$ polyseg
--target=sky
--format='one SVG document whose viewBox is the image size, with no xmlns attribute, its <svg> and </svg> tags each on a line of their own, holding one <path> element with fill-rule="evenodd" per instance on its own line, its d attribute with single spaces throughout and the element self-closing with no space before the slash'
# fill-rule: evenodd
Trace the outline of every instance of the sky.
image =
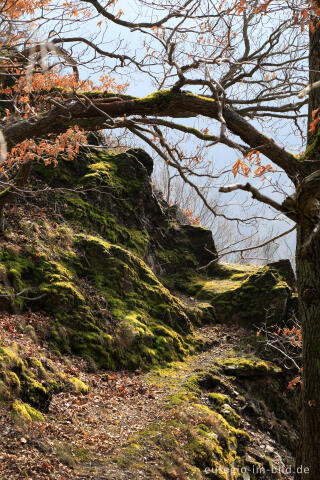
<svg viewBox="0 0 320 480">
<path fill-rule="evenodd" d="M 129 46 L 134 46 L 141 54 L 142 44 L 141 34 L 138 32 L 131 32 L 126 29 L 113 25 L 108 28 L 106 35 L 106 41 L 113 41 L 120 33 Z M 239 157 L 239 153 L 234 151 L 222 145 L 218 145 L 211 149 L 208 155 L 208 159 L 212 160 L 218 168 L 222 167 L 226 164 L 231 165 Z M 138 96 L 144 96 L 153 91 L 154 87 L 148 77 L 141 74 L 136 73 L 127 80 L 130 82 L 127 93 Z M 267 237 L 273 227 L 273 234 L 276 234 L 289 229 L 292 224 L 286 221 L 277 221 L 272 227 L 270 222 L 261 222 L 259 230 L 260 237 Z M 275 174 L 265 176 L 267 180 L 262 184 L 260 181 L 252 181 L 259 189 L 264 188 L 264 193 L 268 193 L 281 201 L 281 195 L 272 187 L 267 184 L 279 178 L 279 183 L 286 183 L 289 187 L 289 182 L 285 181 Z M 281 240 L 278 252 L 279 257 L 286 257 L 294 251 L 295 245 L 295 234 L 293 233 L 286 238 L 286 243 Z M 296 139 L 282 122 L 281 139 L 285 148 L 292 151 L 296 148 Z M 251 215 L 256 209 L 255 207 L 245 207 L 247 212 L 240 212 L 243 210 L 242 206 L 248 198 L 248 193 L 240 192 L 237 196 L 237 205 L 232 206 L 233 213 L 243 213 Z M 135 0 L 119 0 L 116 8 L 124 10 L 126 18 L 136 16 Z M 208 125 L 206 119 L 196 118 L 198 119 L 182 119 L 181 123 L 198 128 L 206 128 Z M 86 26 L 88 33 L 94 33 L 97 29 L 97 19 L 88 22 Z M 185 143 L 185 148 L 191 150 L 196 148 L 197 143 L 195 139 L 191 137 Z M 276 125 L 271 128 L 265 128 L 264 133 L 269 136 L 274 137 Z M 234 203 L 234 197 L 227 195 L 223 197 L 222 202 L 227 204 L 230 198 Z M 245 236 L 248 232 L 246 227 L 240 227 L 240 230 Z M 100 74 L 92 75 L 91 72 L 90 76 L 92 80 L 97 80 Z M 79 69 L 85 78 L 87 74 L 86 68 Z M 235 179 L 242 183 L 247 181 L 247 179 L 241 178 Z M 229 176 L 230 183 L 235 183 L 233 176 Z M 144 145 L 144 148 L 151 153 L 149 147 Z M 269 214 L 269 206 L 264 210 Z M 141 145 L 141 141 L 137 139 L 136 143 Z M 287 245 L 289 245 L 291 252 L 288 252 Z M 215 189 L 216 185 L 213 185 L 213 192 Z M 276 135 L 279 137 L 279 130 Z M 123 81 L 120 76 L 119 81 Z M 259 129 L 262 127 L 256 125 Z"/>
</svg>

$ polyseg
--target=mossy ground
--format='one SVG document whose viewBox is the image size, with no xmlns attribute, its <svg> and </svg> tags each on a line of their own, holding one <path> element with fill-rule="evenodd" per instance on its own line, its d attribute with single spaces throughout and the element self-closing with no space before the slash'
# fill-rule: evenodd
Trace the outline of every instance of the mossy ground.
<svg viewBox="0 0 320 480">
<path fill-rule="evenodd" d="M 50 313 L 52 321 L 45 331 L 37 332 L 41 339 L 48 340 L 56 352 L 73 352 L 92 359 L 97 365 L 107 369 L 122 368 L 139 368 L 148 369 L 153 365 L 180 359 L 198 347 L 198 340 L 193 334 L 193 325 L 201 321 L 201 309 L 185 306 L 165 288 L 144 261 L 154 241 L 149 233 L 153 231 L 152 216 L 159 216 L 162 231 L 170 229 L 171 219 L 167 219 L 153 196 L 148 173 L 150 166 L 144 152 L 133 150 L 127 153 L 112 154 L 93 149 L 82 152 L 75 162 L 60 162 L 57 167 L 36 165 L 31 187 L 36 191 L 44 183 L 54 190 L 37 198 L 37 207 L 34 203 L 15 205 L 0 253 L 0 267 L 1 289 L 9 297 L 3 297 L 2 309 L 17 312 L 30 308 Z M 36 214 L 29 216 L 26 208 Z"/>
<path fill-rule="evenodd" d="M 223 365 L 232 363 L 241 365 L 245 362 L 255 368 L 258 375 L 266 379 L 271 368 L 277 368 L 270 362 L 266 362 L 269 368 L 262 373 L 260 366 L 265 361 L 249 356 L 245 357 L 237 356 L 228 358 L 228 351 L 219 346 L 203 354 L 188 358 L 183 362 L 176 362 L 165 368 L 159 368 L 148 374 L 148 380 L 156 389 L 164 388 L 168 393 L 163 405 L 168 416 L 129 438 L 123 449 L 115 456 L 106 457 L 98 472 L 113 472 L 115 479 L 127 474 L 127 478 L 138 478 L 139 472 L 143 472 L 144 478 L 196 480 L 207 478 L 226 480 L 243 478 L 241 471 L 251 472 L 250 478 L 258 478 L 252 472 L 259 469 L 269 468 L 267 461 L 274 465 L 274 459 L 255 460 L 259 455 L 260 434 L 256 433 L 256 413 L 243 414 L 242 411 L 248 399 L 239 393 L 239 389 L 244 390 L 252 383 L 251 400 L 259 405 L 260 397 L 253 394 L 254 382 L 249 374 L 246 379 L 242 376 L 240 385 L 235 377 L 225 376 Z M 264 416 L 265 428 L 277 437 L 285 424 L 283 414 L 279 414 L 277 426 L 266 426 L 274 419 L 273 406 L 265 406 Z M 279 392 L 273 397 L 280 405 L 282 401 L 279 379 L 273 378 L 274 386 Z M 240 355 L 236 343 L 231 342 L 233 354 Z M 247 433 L 248 424 L 253 436 Z M 217 334 L 217 338 L 222 339 L 222 332 Z M 290 436 L 287 428 L 285 433 Z"/>
<path fill-rule="evenodd" d="M 220 322 L 245 326 L 257 326 L 263 324 L 283 324 L 289 321 L 296 307 L 296 297 L 295 293 L 286 281 L 285 273 L 274 265 L 259 267 L 252 265 L 240 265 L 218 264 L 213 272 L 205 275 L 191 270 L 185 282 L 180 273 L 169 274 L 163 281 L 169 286 L 173 286 L 201 301 L 211 304 L 214 311 L 212 315 L 215 320 Z"/>
<path fill-rule="evenodd" d="M 194 333 L 194 326 L 215 322 L 256 324 L 268 317 L 280 319 L 286 316 L 284 305 L 290 305 L 292 293 L 279 271 L 271 267 L 264 267 L 216 265 L 203 274 L 196 270 L 213 257 L 204 246 L 209 245 L 212 252 L 215 248 L 210 232 L 203 228 L 179 224 L 162 203 L 157 201 L 152 190 L 149 175 L 152 161 L 144 152 L 137 150 L 114 154 L 97 149 L 83 149 L 74 162 L 61 161 L 57 167 L 37 165 L 31 182 L 34 191 L 41 189 L 46 192 L 26 202 L 17 202 L 7 214 L 7 227 L 0 252 L 0 288 L 5 297 L 1 297 L 0 309 L 19 313 L 28 309 L 47 312 L 53 319 L 43 332 L 36 328 L 35 334 L 49 342 L 56 352 L 75 353 L 91 359 L 100 367 L 107 368 L 149 369 L 153 366 L 182 359 L 202 345 Z M 183 292 L 196 298 L 193 304 L 185 304 L 169 291 Z M 156 276 L 157 268 L 161 275 Z"/>
<path fill-rule="evenodd" d="M 8 406 L 15 421 L 20 424 L 27 424 L 36 421 L 45 421 L 42 412 L 47 412 L 53 395 L 71 389 L 79 393 L 84 394 L 88 393 L 88 387 L 79 379 L 73 376 L 67 375 L 52 368 L 52 364 L 46 359 L 41 361 L 39 357 L 29 355 L 24 349 L 17 345 L 14 345 L 10 347 L 0 346 L 0 403 Z"/>
<path fill-rule="evenodd" d="M 260 446 L 272 448 L 287 462 L 293 448 L 296 413 L 290 393 L 286 388 L 288 381 L 283 373 L 269 375 L 275 366 L 258 355 L 245 353 L 251 338 L 249 332 L 233 330 L 226 326 L 201 328 L 197 335 L 207 338 L 208 350 L 154 369 L 150 373 L 109 372 L 93 369 L 91 363 L 74 356 L 55 356 L 49 346 L 39 346 L 31 330 L 42 319 L 38 314 L 22 315 L 10 315 L 11 330 L 6 329 L 8 318 L 0 314 L 0 327 L 4 342 L 3 349 L 9 349 L 13 354 L 2 354 L 1 370 L 5 368 L 9 374 L 19 363 L 27 375 L 48 391 L 51 384 L 53 396 L 47 412 L 40 412 L 39 407 L 31 406 L 23 395 L 24 381 L 20 372 L 8 375 L 7 386 L 10 390 L 12 408 L 4 412 L 3 408 L 8 402 L 0 404 L 0 424 L 8 425 L 14 441 L 16 455 L 12 455 L 11 437 L 0 437 L 1 448 L 4 453 L 3 470 L 9 478 L 18 479 L 14 465 L 25 458 L 29 465 L 49 465 L 51 474 L 75 480 L 92 476 L 117 480 L 124 479 L 149 478 L 163 480 L 179 478 L 183 480 L 210 478 L 224 480 L 243 478 L 237 474 L 239 469 L 278 465 L 279 456 L 264 457 Z M 236 376 L 225 370 L 225 365 L 251 365 L 246 375 Z M 261 364 L 269 366 L 261 370 Z M 15 341 L 20 347 L 14 348 Z"/>
</svg>

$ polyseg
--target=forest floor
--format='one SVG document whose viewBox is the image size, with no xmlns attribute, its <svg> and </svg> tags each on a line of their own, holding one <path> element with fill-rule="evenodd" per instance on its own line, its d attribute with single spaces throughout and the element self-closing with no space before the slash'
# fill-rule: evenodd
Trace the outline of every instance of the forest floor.
<svg viewBox="0 0 320 480">
<path fill-rule="evenodd" d="M 137 372 L 117 372 L 91 371 L 86 361 L 76 356 L 57 357 L 47 346 L 40 346 L 35 339 L 20 331 L 21 315 L 2 315 L 0 319 L 0 334 L 4 347 L 18 345 L 20 356 L 33 354 L 50 359 L 58 371 L 77 376 L 89 386 L 89 392 L 85 395 L 75 392 L 63 392 L 54 396 L 48 412 L 44 414 L 45 421 L 26 425 L 13 420 L 12 414 L 5 405 L 0 405 L 0 480 L 67 480 L 94 479 L 98 480 L 139 479 L 153 479 L 144 469 L 135 469 L 135 474 L 124 462 L 119 460 L 135 435 L 153 425 L 163 424 L 177 415 L 177 409 L 172 398 L 182 392 L 189 380 L 199 371 L 209 371 L 217 358 L 224 358 L 253 353 L 254 347 L 244 343 L 244 331 L 226 326 L 204 327 L 197 332 L 206 339 L 207 350 L 168 367 L 159 368 L 148 373 Z M 257 462 L 271 458 L 273 466 L 280 470 L 293 462 L 289 452 L 278 443 L 272 419 L 268 419 L 267 429 L 261 429 L 253 416 L 242 414 L 240 427 L 252 437 L 246 454 Z M 246 402 L 234 387 L 231 395 L 232 407 L 239 412 L 244 409 Z M 148 450 L 148 455 L 142 460 L 146 464 L 157 464 L 156 453 Z M 208 405 L 207 391 L 205 387 L 198 399 L 199 404 Z M 31 324 L 37 316 L 33 313 L 28 320 Z M 167 478 L 184 478 L 178 475 Z M 263 384 L 257 384 L 257 388 L 263 388 Z M 283 478 L 279 474 L 271 478 Z M 287 474 L 286 479 L 292 478 Z"/>
</svg>

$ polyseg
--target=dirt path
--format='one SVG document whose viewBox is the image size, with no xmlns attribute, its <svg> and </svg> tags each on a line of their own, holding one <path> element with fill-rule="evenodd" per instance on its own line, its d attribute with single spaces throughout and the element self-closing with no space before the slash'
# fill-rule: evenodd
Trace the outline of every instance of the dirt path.
<svg viewBox="0 0 320 480">
<path fill-rule="evenodd" d="M 0 437 L 0 480 L 48 480 L 76 480 L 93 479 L 97 480 L 146 479 L 143 470 L 133 476 L 126 468 L 112 461 L 127 447 L 130 438 L 150 426 L 162 423 L 170 419 L 173 414 L 173 409 L 169 407 L 169 398 L 177 393 L 196 372 L 210 370 L 217 358 L 234 356 L 243 347 L 243 332 L 220 326 L 203 328 L 198 333 L 204 337 L 210 347 L 207 351 L 188 358 L 172 368 L 146 374 L 139 372 L 88 372 L 87 362 L 76 357 L 53 358 L 54 364 L 59 371 L 79 377 L 90 387 L 87 396 L 74 392 L 61 393 L 54 396 L 44 422 L 26 427 L 13 422 L 10 413 L 1 405 L 0 429 L 2 433 Z M 267 450 L 272 457 L 274 464 L 280 466 L 290 461 L 287 451 L 278 445 L 272 434 L 272 424 L 269 431 L 262 431 L 248 416 L 242 415 L 240 428 L 245 429 L 251 436 L 251 442 L 248 451 L 256 461 L 263 458 Z M 24 334 L 6 329 L 2 321 L 2 336 L 4 343 L 11 345 L 16 341 L 25 351 L 37 349 L 37 353 L 47 358 L 51 352 L 44 347 L 35 346 L 34 342 Z M 239 411 L 243 408 L 243 400 L 232 386 L 232 407 Z M 207 391 L 204 387 L 199 401 L 204 405 L 208 404 Z M 247 345 L 246 354 L 251 349 Z M 149 457 L 148 462 L 155 461 Z"/>
<path fill-rule="evenodd" d="M 198 333 L 204 337 L 211 346 L 207 351 L 190 357 L 183 362 L 176 364 L 173 371 L 161 372 L 160 378 L 156 372 L 131 378 L 135 390 L 131 391 L 128 383 L 127 393 L 123 396 L 108 394 L 108 406 L 102 409 L 105 413 L 99 414 L 98 400 L 94 412 L 99 416 L 97 420 L 96 446 L 101 438 L 106 438 L 104 445 L 111 443 L 104 453 L 99 452 L 88 466 L 82 465 L 76 468 L 78 476 L 72 478 L 108 480 L 133 479 L 147 479 L 143 471 L 132 476 L 129 470 L 116 463 L 105 462 L 105 456 L 116 456 L 126 447 L 130 438 L 134 434 L 150 425 L 168 420 L 172 415 L 172 409 L 167 408 L 170 396 L 178 393 L 180 388 L 191 378 L 200 371 L 210 371 L 218 358 L 233 357 L 238 352 L 243 340 L 244 331 L 229 328 L 225 326 L 201 328 Z M 281 478 L 280 472 L 293 461 L 287 450 L 279 445 L 272 434 L 272 423 L 268 431 L 264 431 L 256 425 L 252 418 L 243 415 L 240 426 L 250 434 L 252 440 L 247 453 L 257 462 L 264 461 L 267 455 L 272 461 L 272 467 L 276 473 L 270 477 L 266 474 L 263 478 Z M 233 408 L 240 412 L 243 407 L 243 399 L 234 388 L 231 394 Z M 127 376 L 120 377 L 115 380 L 115 387 L 121 389 L 128 380 Z M 201 404 L 208 405 L 208 390 L 204 386 L 200 400 Z M 106 389 L 102 388 L 100 395 L 106 395 Z M 285 475 L 286 480 L 292 479 L 291 475 Z M 90 466 L 95 471 L 90 473 Z M 251 349 L 247 347 L 248 354 Z"/>
</svg>

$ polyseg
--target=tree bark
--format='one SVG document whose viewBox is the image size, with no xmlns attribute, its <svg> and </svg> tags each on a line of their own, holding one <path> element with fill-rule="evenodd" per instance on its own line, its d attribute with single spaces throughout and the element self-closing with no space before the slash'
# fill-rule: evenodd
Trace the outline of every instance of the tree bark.
<svg viewBox="0 0 320 480">
<path fill-rule="evenodd" d="M 320 107 L 320 88 L 316 88 L 310 92 L 309 101 L 308 144 L 313 146 L 307 158 L 310 166 L 314 165 L 315 173 L 303 181 L 307 187 L 301 198 L 299 209 L 301 217 L 297 229 L 297 243 L 296 260 L 299 301 L 299 317 L 302 325 L 303 347 L 303 364 L 301 402 L 301 436 L 296 457 L 296 467 L 302 467 L 302 472 L 295 475 L 298 480 L 318 480 L 320 476 L 320 234 L 314 234 L 316 224 L 319 220 L 319 209 L 316 201 L 319 197 L 320 173 L 318 164 L 320 157 L 320 143 L 319 130 L 311 134 L 309 129 L 312 118 L 312 112 Z M 309 75 L 310 84 L 320 80 L 320 27 L 310 30 Z M 317 25 L 319 19 L 316 15 L 313 19 L 313 25 Z M 309 216 L 308 213 L 312 208 L 313 203 L 313 211 Z"/>
<path fill-rule="evenodd" d="M 302 412 L 302 428 L 300 445 L 301 449 L 297 454 L 297 467 L 302 466 L 303 470 L 302 474 L 298 474 L 295 478 L 313 480 L 318 480 L 320 475 L 320 238 L 314 239 L 307 253 L 303 256 L 301 248 L 312 234 L 309 226 L 299 225 L 297 236 L 297 272 L 299 303 L 299 315 L 302 323 L 303 339 L 303 363 Z"/>
<path fill-rule="evenodd" d="M 115 101 L 110 102 L 107 98 L 101 97 L 96 98 L 88 105 L 75 99 L 70 108 L 66 110 L 55 106 L 45 115 L 23 120 L 2 129 L 9 147 L 21 141 L 50 133 L 59 133 L 67 130 L 70 126 L 75 124 L 86 129 L 95 130 L 103 128 L 106 118 L 119 118 L 135 116 L 147 116 L 181 118 L 192 118 L 201 116 L 218 120 L 218 110 L 217 103 L 211 98 L 197 95 L 187 92 L 163 91 L 142 99 L 131 97 L 119 98 Z M 296 159 L 294 155 L 279 146 L 272 140 L 258 130 L 239 114 L 229 107 L 225 107 L 223 114 L 228 129 L 240 138 L 253 149 L 257 149 L 278 166 L 283 169 L 296 185 L 301 179 L 300 173 L 303 169 L 303 164 Z"/>
<path fill-rule="evenodd" d="M 310 28 L 309 35 L 310 40 L 309 59 L 309 84 L 311 85 L 315 83 L 320 80 L 320 47 L 319 49 L 320 41 L 320 28 L 316 28 L 313 32 Z M 308 114 L 308 124 L 310 125 L 312 118 L 312 111 L 320 106 L 320 88 L 316 88 L 311 91 L 309 95 Z M 311 18 L 313 25 L 317 25 L 319 18 L 315 16 Z M 308 131 L 308 143 L 310 143 L 312 135 Z M 318 155 L 320 152 L 320 148 L 318 144 Z"/>
</svg>

